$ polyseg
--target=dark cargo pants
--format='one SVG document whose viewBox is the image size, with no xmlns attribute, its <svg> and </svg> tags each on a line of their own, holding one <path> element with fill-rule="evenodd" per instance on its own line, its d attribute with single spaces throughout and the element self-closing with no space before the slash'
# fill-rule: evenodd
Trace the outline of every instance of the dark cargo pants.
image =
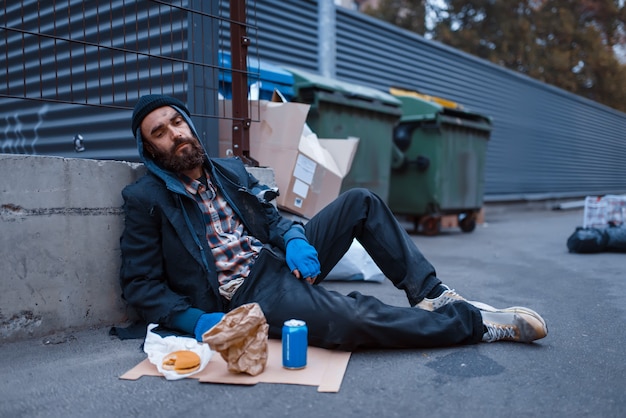
<svg viewBox="0 0 626 418">
<path fill-rule="evenodd" d="M 361 347 L 382 348 L 433 347 L 480 342 L 483 332 L 482 319 L 479 311 L 468 303 L 449 304 L 433 312 L 412 307 L 399 307 L 386 304 L 374 297 L 354 292 L 344 295 L 318 285 L 347 251 L 355 238 L 360 242 L 384 274 L 398 288 L 405 292 L 411 306 L 420 301 L 440 280 L 436 277 L 434 268 L 425 258 L 382 200 L 366 189 L 351 189 L 341 195 L 305 225 L 306 236 L 318 252 L 322 272 L 313 286 L 294 277 L 285 262 L 283 253 L 268 247 L 264 248 L 243 285 L 236 291 L 229 309 L 251 302 L 259 303 L 270 326 L 270 338 L 280 338 L 282 325 L 285 320 L 294 318 L 306 321 L 309 331 L 309 345 L 352 351 Z"/>
</svg>

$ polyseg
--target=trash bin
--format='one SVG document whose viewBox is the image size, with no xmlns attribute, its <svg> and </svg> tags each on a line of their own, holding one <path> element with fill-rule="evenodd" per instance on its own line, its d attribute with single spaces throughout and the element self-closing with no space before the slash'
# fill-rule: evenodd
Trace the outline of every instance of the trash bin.
<svg viewBox="0 0 626 418">
<path fill-rule="evenodd" d="M 473 231 L 476 224 L 476 217 L 482 207 L 484 190 L 484 171 L 487 145 L 491 130 L 491 118 L 471 112 L 452 102 L 408 92 L 392 91 L 402 103 L 402 117 L 395 129 L 393 139 L 394 144 L 390 185 L 389 205 L 394 214 L 410 216 L 415 223 L 415 230 L 430 235 L 439 234 L 441 225 L 441 217 L 445 215 L 457 215 L 459 228 L 465 232 Z"/>
<path fill-rule="evenodd" d="M 253 57 L 248 56 L 247 80 L 249 88 L 249 97 L 253 100 L 271 100 L 274 90 L 278 90 L 289 101 L 293 98 L 293 75 L 280 67 L 267 62 L 261 61 Z M 220 71 L 219 74 L 219 92 L 224 99 L 232 99 L 232 93 L 232 62 L 230 53 L 221 51 L 218 54 Z"/>
<path fill-rule="evenodd" d="M 391 168 L 392 142 L 393 129 L 401 115 L 400 101 L 390 94 L 371 88 L 324 77 L 294 69 L 286 69 L 294 75 L 294 101 L 311 104 L 306 123 L 321 138 L 336 138 L 359 137 L 359 144 L 350 170 L 342 182 L 341 192 L 356 187 L 367 188 L 379 195 L 383 200 L 387 201 Z"/>
</svg>

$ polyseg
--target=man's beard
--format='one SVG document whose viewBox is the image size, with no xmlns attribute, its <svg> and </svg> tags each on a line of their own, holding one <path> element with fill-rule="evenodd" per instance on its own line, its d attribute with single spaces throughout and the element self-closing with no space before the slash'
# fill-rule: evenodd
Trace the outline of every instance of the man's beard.
<svg viewBox="0 0 626 418">
<path fill-rule="evenodd" d="M 177 138 L 168 152 L 163 152 L 155 149 L 153 158 L 164 168 L 173 172 L 178 173 L 190 170 L 202 164 L 205 159 L 205 154 L 204 150 L 197 140 L 190 138 Z M 184 149 L 178 153 L 176 151 L 177 147 L 186 143 L 190 144 L 190 147 Z"/>
</svg>

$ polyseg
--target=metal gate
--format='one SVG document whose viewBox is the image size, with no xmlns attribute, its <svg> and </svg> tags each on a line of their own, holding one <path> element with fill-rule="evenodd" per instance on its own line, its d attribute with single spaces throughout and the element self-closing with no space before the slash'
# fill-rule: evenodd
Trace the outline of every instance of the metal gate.
<svg viewBox="0 0 626 418">
<path fill-rule="evenodd" d="M 223 68 L 218 59 L 218 50 L 234 45 L 237 56 L 237 43 L 229 41 L 219 42 L 233 32 L 240 37 L 246 36 L 245 10 L 238 10 L 243 20 L 232 20 L 230 7 L 220 7 L 220 2 L 196 0 L 156 1 L 101 0 L 90 2 L 72 0 L 60 1 L 21 0 L 12 2 L 4 1 L 4 15 L 0 20 L 0 56 L 5 63 L 0 73 L 0 152 L 137 161 L 136 145 L 130 130 L 131 111 L 138 98 L 145 94 L 166 94 L 178 97 L 189 106 L 202 141 L 211 155 L 217 155 L 217 119 L 220 115 L 219 72 L 230 71 L 235 99 L 237 84 L 259 75 L 237 68 L 234 63 L 245 62 L 246 47 L 240 48 L 238 60 L 233 59 L 232 68 Z M 243 116 L 237 114 L 232 118 L 242 123 L 250 117 L 244 112 Z M 245 5 L 246 1 L 233 1 L 231 5 Z"/>
</svg>

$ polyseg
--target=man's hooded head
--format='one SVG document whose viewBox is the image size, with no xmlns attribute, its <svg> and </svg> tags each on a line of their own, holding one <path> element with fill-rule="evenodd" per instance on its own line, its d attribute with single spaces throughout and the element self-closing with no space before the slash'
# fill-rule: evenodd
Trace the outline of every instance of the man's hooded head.
<svg viewBox="0 0 626 418">
<path fill-rule="evenodd" d="M 197 134 L 190 118 L 190 113 L 184 103 L 174 97 L 157 94 L 153 94 L 140 97 L 134 108 L 132 118 L 132 129 L 138 143 L 138 149 L 142 158 L 146 163 L 152 159 L 159 165 L 167 170 L 174 172 L 181 172 L 194 167 L 202 163 L 205 158 L 205 152 L 197 137 Z M 149 137 L 150 133 L 146 133 L 147 137 L 144 137 L 141 130 L 141 126 L 145 118 L 152 112 L 158 109 L 166 106 L 170 107 L 180 114 L 183 119 L 188 126 L 191 136 L 181 137 L 176 138 L 168 145 L 168 149 L 160 149 L 152 144 Z M 190 143 L 192 149 L 181 154 L 176 152 L 177 147 L 184 143 Z"/>
<path fill-rule="evenodd" d="M 165 106 L 171 106 L 177 108 L 177 110 L 184 112 L 190 118 L 190 112 L 182 101 L 173 97 L 159 94 L 149 94 L 141 97 L 135 105 L 132 116 L 132 128 L 133 136 L 137 136 L 137 130 L 141 125 L 144 118 L 155 109 Z"/>
</svg>

